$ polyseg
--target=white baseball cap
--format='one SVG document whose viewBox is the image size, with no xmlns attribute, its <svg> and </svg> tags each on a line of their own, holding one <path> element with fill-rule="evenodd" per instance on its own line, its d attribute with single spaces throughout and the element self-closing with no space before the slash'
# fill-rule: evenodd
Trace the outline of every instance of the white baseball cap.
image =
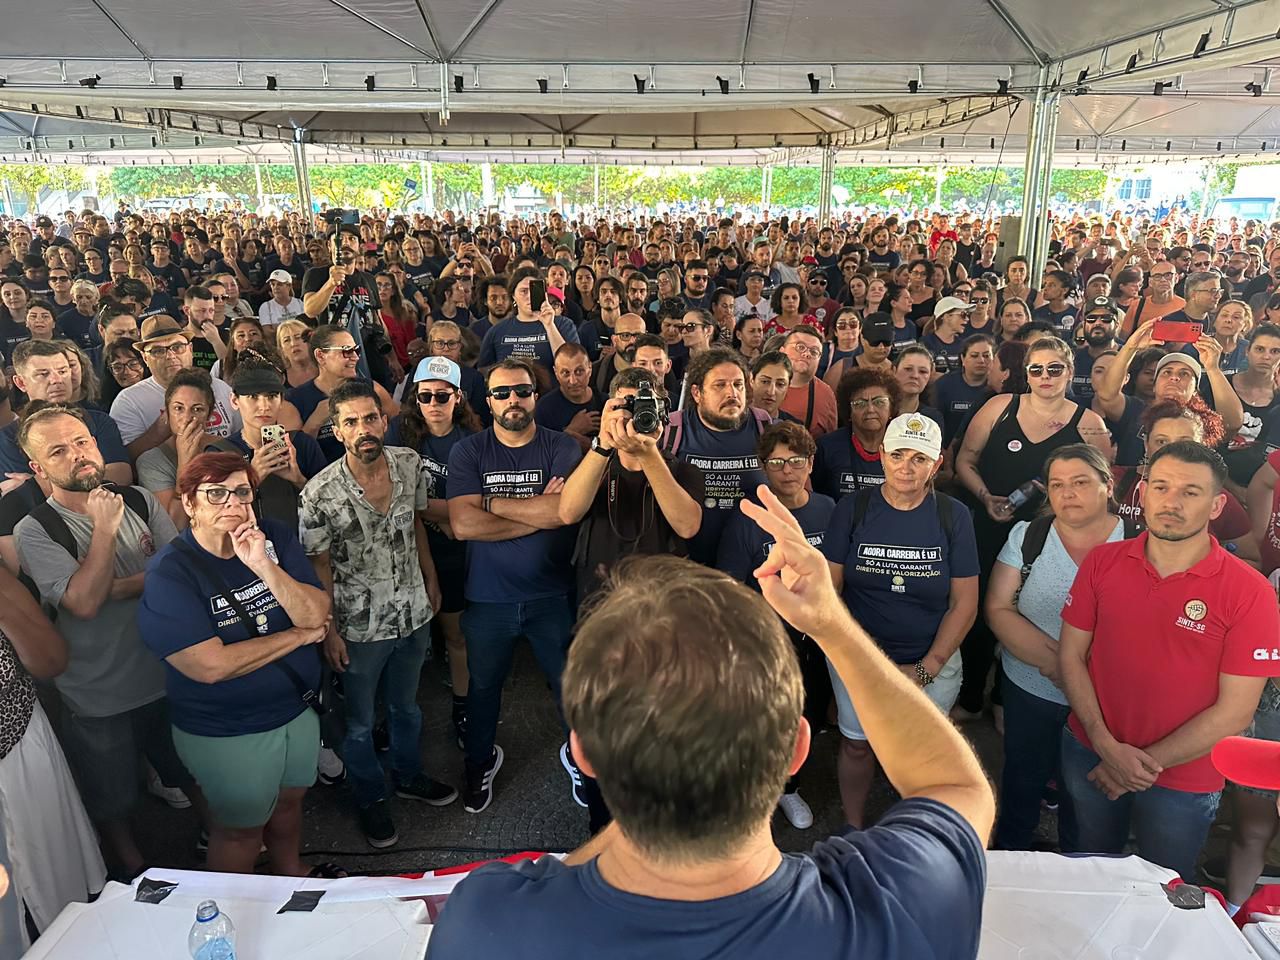
<svg viewBox="0 0 1280 960">
<path fill-rule="evenodd" d="M 889 423 L 882 444 L 884 450 L 890 452 L 900 449 L 908 449 L 920 452 L 935 460 L 941 456 L 942 446 L 941 429 L 934 420 L 919 413 L 911 413 L 898 416 Z"/>
<path fill-rule="evenodd" d="M 275 269 L 268 275 L 268 280 L 272 282 L 279 282 L 292 284 L 293 279 L 290 273 L 283 269 Z"/>
<path fill-rule="evenodd" d="M 939 299 L 936 303 L 933 314 L 936 319 L 949 311 L 956 310 L 971 311 L 976 306 L 956 297 L 949 296 Z"/>
</svg>

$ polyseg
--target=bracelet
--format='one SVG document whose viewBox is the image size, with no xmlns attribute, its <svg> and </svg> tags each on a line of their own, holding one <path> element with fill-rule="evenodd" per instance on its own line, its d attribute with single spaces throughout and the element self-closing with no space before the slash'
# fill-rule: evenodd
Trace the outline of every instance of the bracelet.
<svg viewBox="0 0 1280 960">
<path fill-rule="evenodd" d="M 935 676 L 930 674 L 924 667 L 922 661 L 916 661 L 915 666 L 917 680 L 921 686 L 927 686 L 931 684 L 936 680 Z"/>
</svg>

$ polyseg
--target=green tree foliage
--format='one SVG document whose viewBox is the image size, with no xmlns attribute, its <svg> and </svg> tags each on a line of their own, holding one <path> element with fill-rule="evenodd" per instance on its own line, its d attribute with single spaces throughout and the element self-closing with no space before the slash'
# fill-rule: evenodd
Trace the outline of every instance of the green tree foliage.
<svg viewBox="0 0 1280 960">
<path fill-rule="evenodd" d="M 25 199 L 28 205 L 33 207 L 38 201 L 42 190 L 64 190 L 74 193 L 84 190 L 90 183 L 82 167 L 69 165 L 11 164 L 0 164 L 0 179 L 8 181 L 11 191 Z"/>
</svg>

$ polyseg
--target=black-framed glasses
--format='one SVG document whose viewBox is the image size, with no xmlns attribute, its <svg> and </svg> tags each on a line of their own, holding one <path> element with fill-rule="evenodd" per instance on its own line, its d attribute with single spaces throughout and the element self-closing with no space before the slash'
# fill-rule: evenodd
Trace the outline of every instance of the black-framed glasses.
<svg viewBox="0 0 1280 960">
<path fill-rule="evenodd" d="M 684 333 L 690 333 L 710 325 L 700 322 L 689 322 L 691 323 L 675 324 L 672 326 Z"/>
<path fill-rule="evenodd" d="M 120 375 L 132 371 L 137 372 L 141 372 L 142 368 L 141 362 L 134 360 L 124 360 L 110 363 L 109 368 L 112 373 L 116 375 Z"/>
<path fill-rule="evenodd" d="M 812 277 L 807 281 L 811 284 L 823 286 L 828 286 L 828 280 L 824 277 Z"/>
<path fill-rule="evenodd" d="M 535 391 L 534 384 L 518 384 L 514 385 L 493 387 L 488 390 L 488 396 L 499 401 L 507 401 L 514 392 L 516 397 L 523 400 L 532 397 Z"/>
<path fill-rule="evenodd" d="M 990 303 L 990 297 L 972 297 L 971 302 L 975 305 L 982 305 Z"/>
<path fill-rule="evenodd" d="M 1061 376 L 1066 373 L 1067 368 L 1066 364 L 1061 362 L 1053 362 L 1046 364 L 1037 363 L 1027 365 L 1026 370 L 1029 377 L 1039 377 L 1047 374 L 1050 378 L 1056 378 Z"/>
<path fill-rule="evenodd" d="M 435 404 L 444 405 L 449 403 L 456 395 L 454 391 L 450 390 L 439 390 L 435 391 L 424 391 L 416 393 L 416 399 L 419 404 L 428 405 Z"/>
<path fill-rule="evenodd" d="M 834 329 L 837 331 L 855 331 L 860 329 L 860 324 L 855 321 L 840 321 L 835 324 Z"/>
<path fill-rule="evenodd" d="M 334 352 L 338 353 L 345 359 L 350 359 L 357 358 L 360 354 L 360 347 L 355 345 L 349 345 L 345 346 L 330 346 L 316 348 L 323 352 Z"/>
<path fill-rule="evenodd" d="M 70 282 L 70 276 L 64 275 L 50 275 L 48 280 L 52 283 Z"/>
<path fill-rule="evenodd" d="M 686 278 L 688 282 L 698 281 L 705 282 L 709 279 L 709 274 L 689 274 Z"/>
<path fill-rule="evenodd" d="M 431 340 L 429 346 L 434 349 L 441 349 L 448 350 L 457 348 L 461 346 L 462 341 L 458 339 L 450 340 Z"/>
<path fill-rule="evenodd" d="M 211 505 L 221 505 L 226 503 L 230 497 L 234 496 L 237 501 L 242 504 L 250 503 L 254 498 L 254 490 L 252 486 L 246 484 L 231 488 L 215 485 L 197 488 L 197 492 L 202 493 Z"/>
<path fill-rule="evenodd" d="M 641 334 L 638 332 L 614 332 L 612 336 L 621 341 L 631 341 L 636 339 Z"/>
<path fill-rule="evenodd" d="M 212 295 L 211 299 L 215 302 L 223 302 L 229 299 L 229 297 L 225 295 Z"/>
<path fill-rule="evenodd" d="M 798 456 L 784 458 L 778 457 L 765 459 L 763 462 L 768 469 L 779 471 L 788 466 L 799 469 L 805 466 L 808 462 L 808 457 Z"/>
</svg>

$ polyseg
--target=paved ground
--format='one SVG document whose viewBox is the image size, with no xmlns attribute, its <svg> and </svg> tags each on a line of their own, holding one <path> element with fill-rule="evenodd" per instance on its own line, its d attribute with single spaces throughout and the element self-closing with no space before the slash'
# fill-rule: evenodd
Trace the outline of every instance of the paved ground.
<svg viewBox="0 0 1280 960">
<path fill-rule="evenodd" d="M 376 852 L 364 842 L 348 792 L 342 787 L 314 787 L 306 800 L 304 851 L 308 862 L 337 861 L 353 873 L 395 873 L 467 862 L 525 850 L 568 851 L 588 839 L 586 811 L 572 803 L 569 778 L 559 763 L 558 752 L 562 740 L 556 710 L 527 647 L 517 657 L 515 673 L 507 688 L 498 738 L 506 753 L 493 804 L 481 816 L 464 813 L 460 800 L 443 810 L 392 799 L 401 842 L 394 848 Z M 799 777 L 800 793 L 814 809 L 815 827 L 798 832 L 778 813 L 773 821 L 778 844 L 784 850 L 799 851 L 843 825 L 835 774 L 836 731 L 824 731 L 815 737 L 811 758 Z M 424 668 L 420 699 L 424 710 L 423 750 L 428 773 L 460 786 L 463 756 L 453 740 L 444 666 L 433 662 Z M 194 847 L 199 828 L 191 811 L 174 811 L 149 796 L 136 824 L 144 852 L 155 863 L 184 868 L 199 867 Z M 963 727 L 993 777 L 999 772 L 999 738 L 988 719 L 967 724 Z M 897 796 L 882 777 L 874 786 L 868 807 L 873 817 L 887 808 Z M 1046 814 L 1040 829 L 1048 839 L 1054 837 L 1053 815 Z"/>
</svg>

